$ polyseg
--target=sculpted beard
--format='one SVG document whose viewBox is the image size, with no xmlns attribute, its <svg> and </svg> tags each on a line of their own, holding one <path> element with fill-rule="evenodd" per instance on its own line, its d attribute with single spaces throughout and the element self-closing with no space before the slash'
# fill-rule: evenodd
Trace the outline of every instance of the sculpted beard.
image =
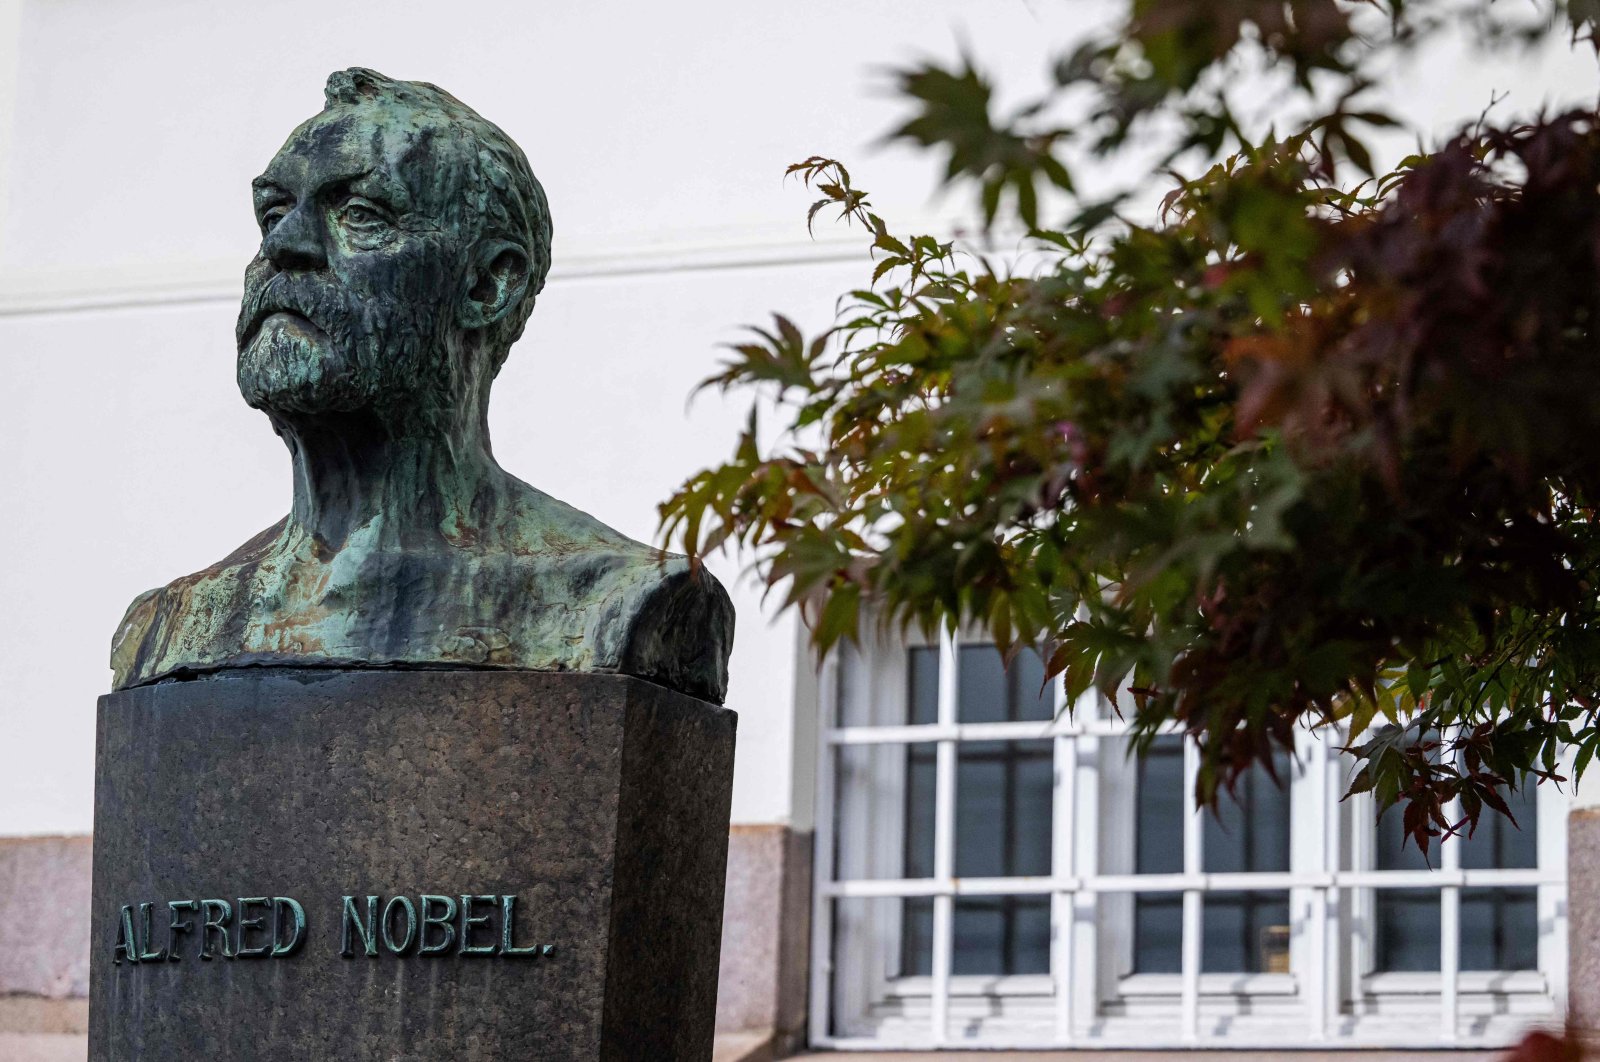
<svg viewBox="0 0 1600 1062">
<path fill-rule="evenodd" d="M 358 297 L 336 279 L 328 275 L 275 272 L 261 281 L 254 269 L 246 276 L 246 291 L 236 329 L 238 349 L 237 382 L 248 406 L 270 413 L 323 413 L 364 409 L 401 414 L 448 402 L 452 384 L 447 358 L 443 356 L 448 340 L 441 311 L 426 300 L 412 301 L 385 295 Z M 295 321 L 262 323 L 278 311 L 298 315 L 313 327 Z"/>
</svg>

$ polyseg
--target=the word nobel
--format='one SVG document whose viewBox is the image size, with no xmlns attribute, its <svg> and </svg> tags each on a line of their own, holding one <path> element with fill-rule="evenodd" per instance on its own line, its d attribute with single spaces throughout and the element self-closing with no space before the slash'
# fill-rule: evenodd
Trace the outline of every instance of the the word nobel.
<svg viewBox="0 0 1600 1062">
<path fill-rule="evenodd" d="M 378 957 L 380 947 L 398 957 L 413 953 L 424 956 L 443 955 L 453 950 L 459 955 L 521 957 L 548 956 L 554 953 L 554 944 L 519 945 L 515 943 L 515 895 L 468 895 L 454 896 L 422 894 L 415 903 L 405 895 L 390 897 L 379 912 L 380 896 L 368 895 L 360 905 L 355 896 L 343 896 L 340 955 Z"/>
</svg>

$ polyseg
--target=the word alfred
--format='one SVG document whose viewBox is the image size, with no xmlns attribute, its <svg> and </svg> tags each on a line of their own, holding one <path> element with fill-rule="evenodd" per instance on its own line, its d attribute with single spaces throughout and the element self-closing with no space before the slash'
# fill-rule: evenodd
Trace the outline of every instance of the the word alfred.
<svg viewBox="0 0 1600 1062">
<path fill-rule="evenodd" d="M 172 900 L 164 903 L 165 923 L 162 945 L 156 947 L 156 931 L 160 923 L 154 920 L 156 904 L 148 902 L 121 907 L 113 956 L 114 963 L 178 962 L 183 956 L 185 937 L 197 938 L 197 958 L 284 958 L 297 952 L 304 942 L 307 924 L 304 907 L 291 897 L 238 897 L 236 904 L 224 899 Z"/>
</svg>

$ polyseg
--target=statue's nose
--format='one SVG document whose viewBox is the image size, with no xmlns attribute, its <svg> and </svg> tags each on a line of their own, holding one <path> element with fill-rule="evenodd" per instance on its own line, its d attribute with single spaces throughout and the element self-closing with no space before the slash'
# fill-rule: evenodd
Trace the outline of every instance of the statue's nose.
<svg viewBox="0 0 1600 1062">
<path fill-rule="evenodd" d="M 295 206 L 264 237 L 262 254 L 282 270 L 304 270 L 324 267 L 328 263 L 323 245 L 321 228 L 315 210 L 303 203 Z"/>
</svg>

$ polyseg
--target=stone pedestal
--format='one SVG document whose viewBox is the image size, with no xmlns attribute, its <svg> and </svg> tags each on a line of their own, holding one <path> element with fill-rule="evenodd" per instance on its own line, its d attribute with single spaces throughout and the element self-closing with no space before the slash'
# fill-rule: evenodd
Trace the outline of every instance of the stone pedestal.
<svg viewBox="0 0 1600 1062">
<path fill-rule="evenodd" d="M 90 1059 L 110 1060 L 488 1060 L 704 1061 L 711 1058 L 735 726 L 734 713 L 639 680 L 613 675 L 475 671 L 241 670 L 107 695 L 99 703 L 93 897 Z"/>
</svg>

